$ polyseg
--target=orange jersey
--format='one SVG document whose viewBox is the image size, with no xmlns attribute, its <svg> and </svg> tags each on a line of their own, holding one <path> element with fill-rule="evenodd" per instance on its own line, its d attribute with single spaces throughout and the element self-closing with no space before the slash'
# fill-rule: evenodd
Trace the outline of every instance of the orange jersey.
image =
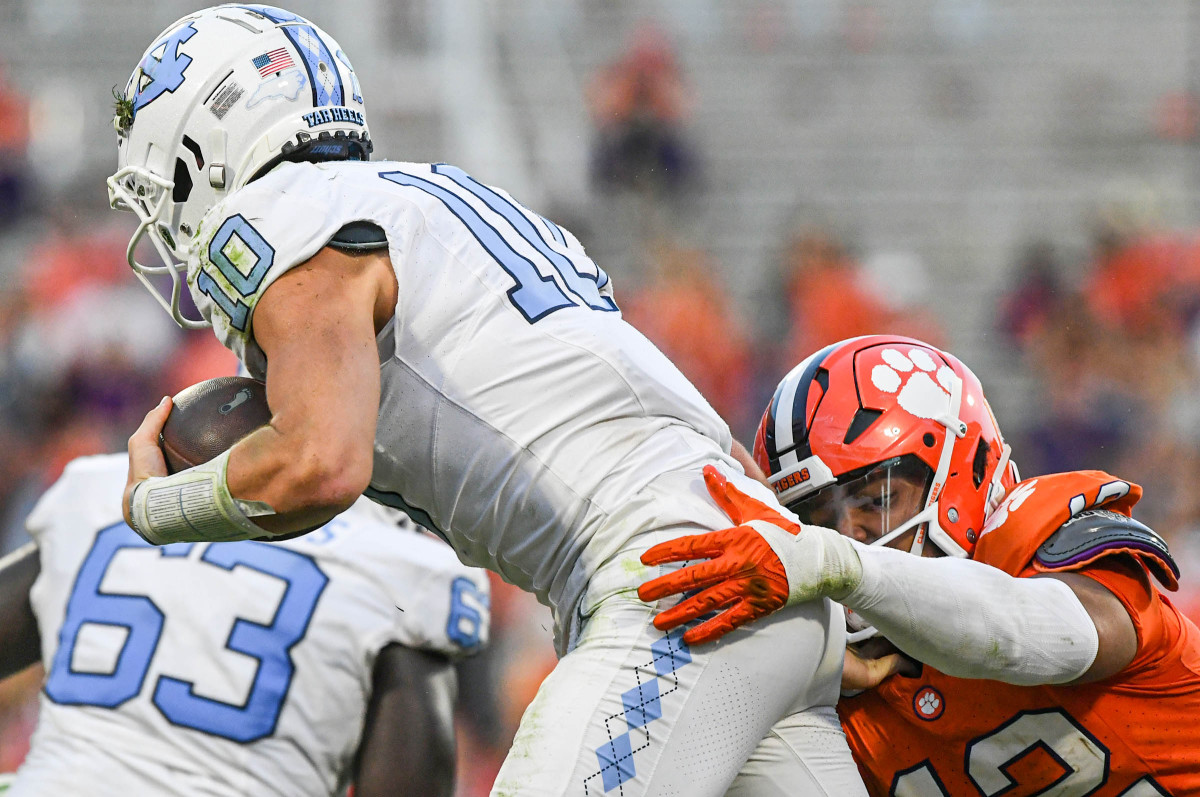
<svg viewBox="0 0 1200 797">
<path fill-rule="evenodd" d="M 1134 622 L 1138 643 L 1134 660 L 1121 673 L 1102 682 L 1081 685 L 1021 687 L 999 682 L 952 677 L 926 666 L 917 678 L 894 676 L 874 690 L 841 701 L 838 708 L 851 748 L 871 795 L 902 797 L 974 796 L 1142 797 L 1200 795 L 1200 630 L 1151 586 L 1151 573 L 1171 589 L 1177 583 L 1165 556 L 1139 544 L 1081 545 L 1076 559 L 1057 549 L 1048 564 L 1042 545 L 1070 518 L 1098 507 L 1127 515 L 1142 493 L 1140 488 L 1095 470 L 1041 477 L 1020 483 L 987 522 L 973 557 L 1021 578 L 1057 570 L 1075 570 L 1096 579 L 1121 600 Z"/>
</svg>

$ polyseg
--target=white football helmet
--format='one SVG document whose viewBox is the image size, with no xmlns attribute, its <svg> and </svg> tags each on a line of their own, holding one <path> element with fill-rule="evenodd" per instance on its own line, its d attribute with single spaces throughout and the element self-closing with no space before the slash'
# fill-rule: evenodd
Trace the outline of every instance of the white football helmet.
<svg viewBox="0 0 1200 797">
<path fill-rule="evenodd" d="M 303 17 L 266 5 L 222 5 L 195 12 L 169 26 L 146 51 L 117 102 L 114 122 L 118 135 L 118 170 L 107 180 L 111 207 L 134 212 L 141 221 L 128 246 L 126 258 L 140 280 L 183 328 L 207 327 L 207 321 L 185 318 L 180 308 L 181 274 L 201 218 L 217 201 L 284 161 L 367 160 L 372 148 L 359 84 L 348 58 L 330 36 Z M 152 266 L 136 262 L 135 247 L 147 233 L 164 265 Z M 172 281 L 169 298 L 148 277 L 167 274 Z"/>
</svg>

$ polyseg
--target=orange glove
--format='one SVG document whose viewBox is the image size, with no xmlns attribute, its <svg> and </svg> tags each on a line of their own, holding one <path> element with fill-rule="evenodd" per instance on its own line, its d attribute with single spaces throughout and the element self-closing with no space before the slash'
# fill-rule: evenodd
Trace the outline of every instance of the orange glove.
<svg viewBox="0 0 1200 797">
<path fill-rule="evenodd" d="M 654 617 L 654 626 L 664 632 L 716 610 L 721 613 L 686 631 L 683 638 L 689 646 L 714 641 L 733 629 L 793 603 L 828 596 L 839 597 L 850 592 L 861 578 L 861 564 L 850 540 L 827 528 L 801 526 L 783 516 L 773 507 L 743 493 L 712 465 L 704 467 L 704 478 L 710 495 L 737 526 L 719 531 L 677 538 L 651 547 L 641 557 L 642 564 L 653 565 L 697 559 L 707 560 L 652 579 L 638 587 L 641 600 L 651 602 L 673 594 L 701 590 Z"/>
</svg>

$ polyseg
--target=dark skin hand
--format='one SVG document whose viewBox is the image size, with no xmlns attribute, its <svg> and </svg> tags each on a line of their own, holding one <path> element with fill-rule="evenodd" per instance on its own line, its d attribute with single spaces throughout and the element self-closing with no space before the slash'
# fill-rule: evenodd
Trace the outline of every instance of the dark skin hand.
<svg viewBox="0 0 1200 797">
<path fill-rule="evenodd" d="M 0 560 L 0 680 L 40 662 L 40 640 L 37 623 L 29 599 L 30 591 L 40 572 L 40 559 L 36 545 L 30 543 Z"/>
</svg>

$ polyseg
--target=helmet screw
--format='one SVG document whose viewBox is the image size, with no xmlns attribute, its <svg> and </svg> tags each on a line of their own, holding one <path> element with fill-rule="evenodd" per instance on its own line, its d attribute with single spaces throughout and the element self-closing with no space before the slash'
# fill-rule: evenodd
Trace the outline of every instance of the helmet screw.
<svg viewBox="0 0 1200 797">
<path fill-rule="evenodd" d="M 958 522 L 959 518 L 959 514 L 956 508 L 952 507 L 947 510 L 947 516 L 950 522 L 954 523 Z"/>
<path fill-rule="evenodd" d="M 976 532 L 972 529 L 968 529 L 966 533 L 966 539 L 971 543 L 975 543 L 977 540 L 977 536 Z"/>
</svg>

